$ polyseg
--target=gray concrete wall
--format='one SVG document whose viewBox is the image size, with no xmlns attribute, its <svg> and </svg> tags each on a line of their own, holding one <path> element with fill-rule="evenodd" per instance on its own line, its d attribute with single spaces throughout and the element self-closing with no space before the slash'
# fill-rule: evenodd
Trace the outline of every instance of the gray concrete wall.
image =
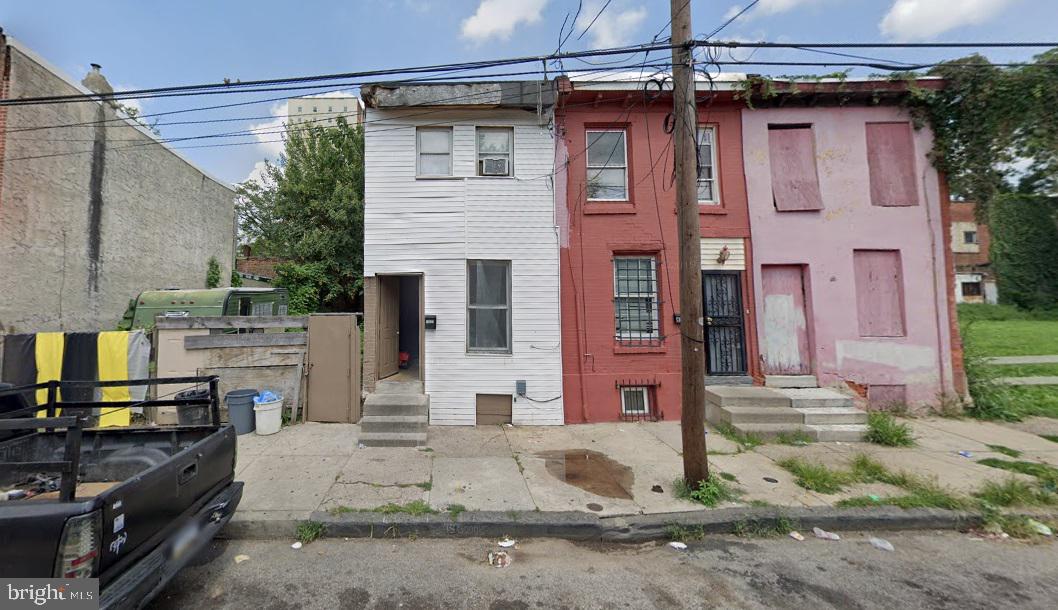
<svg viewBox="0 0 1058 610">
<path fill-rule="evenodd" d="M 112 329 L 121 318 L 129 299 L 146 289 L 166 287 L 204 288 L 208 259 L 214 255 L 222 267 L 222 285 L 229 285 L 233 247 L 233 190 L 212 179 L 126 121 L 117 120 L 113 107 L 93 102 L 44 105 L 12 106 L 1 110 L 6 113 L 6 130 L 0 117 L 0 266 L 0 333 L 63 330 Z M 7 63 L 9 98 L 76 94 L 81 92 L 32 56 L 0 39 L 0 59 Z M 18 131 L 26 128 L 76 123 L 90 124 L 67 128 Z"/>
</svg>

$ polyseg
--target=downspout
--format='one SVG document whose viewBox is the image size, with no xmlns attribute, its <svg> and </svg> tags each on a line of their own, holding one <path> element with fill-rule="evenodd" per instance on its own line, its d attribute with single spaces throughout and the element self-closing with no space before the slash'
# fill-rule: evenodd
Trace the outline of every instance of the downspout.
<svg viewBox="0 0 1058 610">
<path fill-rule="evenodd" d="M 937 360 L 941 392 L 946 393 L 947 387 L 943 353 L 943 341 L 942 318 L 940 303 L 940 289 L 938 285 L 938 271 L 945 271 L 937 267 L 936 236 L 933 216 L 931 212 L 929 192 L 926 176 L 927 170 L 924 170 L 922 176 L 923 194 L 925 201 L 925 205 L 930 241 L 931 271 L 933 283 L 935 323 L 937 346 Z"/>
</svg>

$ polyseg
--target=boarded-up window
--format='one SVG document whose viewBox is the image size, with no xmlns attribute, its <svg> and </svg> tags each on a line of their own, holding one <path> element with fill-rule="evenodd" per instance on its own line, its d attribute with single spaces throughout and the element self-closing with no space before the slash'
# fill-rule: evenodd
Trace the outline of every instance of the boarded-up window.
<svg viewBox="0 0 1058 610">
<path fill-rule="evenodd" d="M 494 425 L 512 422 L 512 395 L 476 394 L 476 425 Z"/>
<path fill-rule="evenodd" d="M 871 410 L 877 410 L 894 411 L 906 408 L 906 385 L 884 385 L 870 384 L 867 391 L 868 408 Z"/>
<path fill-rule="evenodd" d="M 823 207 L 815 159 L 815 149 L 813 133 L 810 125 L 769 125 L 769 154 L 774 206 L 779 211 L 819 210 Z"/>
<path fill-rule="evenodd" d="M 905 335 L 902 279 L 900 253 L 896 250 L 854 250 L 854 259 L 859 335 L 867 337 L 896 337 Z"/>
<path fill-rule="evenodd" d="M 866 141 L 872 206 L 918 206 L 918 197 L 914 169 L 914 151 L 910 124 L 906 122 L 891 122 L 887 123 L 866 123 Z"/>
</svg>

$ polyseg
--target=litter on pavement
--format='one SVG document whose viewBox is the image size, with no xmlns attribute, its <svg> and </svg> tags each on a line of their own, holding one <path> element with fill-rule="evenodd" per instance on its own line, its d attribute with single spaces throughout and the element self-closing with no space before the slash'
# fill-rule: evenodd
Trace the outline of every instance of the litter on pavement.
<svg viewBox="0 0 1058 610">
<path fill-rule="evenodd" d="M 958 455 L 959 455 L 965 458 L 972 458 L 973 456 L 972 452 L 964 450 L 960 450 L 962 451 L 958 451 Z"/>
<path fill-rule="evenodd" d="M 1044 536 L 1052 536 L 1053 532 L 1050 527 L 1040 522 L 1030 518 L 1027 521 L 1028 525 L 1034 529 L 1038 533 Z"/>
<path fill-rule="evenodd" d="M 791 531 L 788 536 L 798 541 L 803 541 L 806 539 L 803 535 L 796 531 Z"/>
<path fill-rule="evenodd" d="M 234 563 L 239 564 L 250 559 L 249 555 L 241 554 L 240 555 L 236 555 L 234 558 Z"/>
<path fill-rule="evenodd" d="M 517 541 L 509 538 L 510 537 L 505 536 L 502 540 L 498 541 L 498 545 L 503 548 L 510 548 L 516 545 Z"/>
<path fill-rule="evenodd" d="M 506 551 L 490 551 L 488 554 L 488 562 L 492 567 L 503 568 L 508 567 L 512 562 L 512 558 Z"/>
<path fill-rule="evenodd" d="M 894 546 L 887 540 L 875 537 L 869 538 L 869 543 L 876 548 L 890 552 L 896 551 L 895 550 Z"/>
<path fill-rule="evenodd" d="M 686 544 L 682 542 L 676 541 L 671 541 L 667 545 L 676 550 L 685 550 L 688 548 Z"/>
<path fill-rule="evenodd" d="M 816 538 L 837 541 L 841 540 L 840 536 L 835 533 L 826 531 L 818 527 L 814 527 L 813 532 Z"/>
<path fill-rule="evenodd" d="M 299 549 L 303 546 L 302 542 L 299 541 L 294 543 L 291 546 L 292 549 Z"/>
</svg>

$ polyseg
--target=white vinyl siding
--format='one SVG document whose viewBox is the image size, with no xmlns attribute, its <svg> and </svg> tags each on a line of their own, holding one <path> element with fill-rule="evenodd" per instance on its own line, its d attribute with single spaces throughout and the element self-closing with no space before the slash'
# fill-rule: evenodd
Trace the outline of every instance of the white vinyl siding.
<svg viewBox="0 0 1058 610">
<path fill-rule="evenodd" d="M 628 201 L 627 143 L 625 130 L 590 130 L 586 131 L 587 152 L 586 156 L 587 170 L 587 199 L 594 201 Z"/>
<path fill-rule="evenodd" d="M 437 330 L 425 330 L 425 390 L 430 398 L 430 423 L 436 425 L 474 425 L 476 420 L 476 394 L 514 394 L 516 380 L 526 380 L 528 397 L 540 401 L 562 396 L 558 239 L 554 225 L 554 191 L 548 175 L 554 172 L 555 142 L 545 125 L 538 124 L 535 113 L 495 109 L 474 110 L 460 109 L 410 118 L 408 109 L 381 110 L 368 108 L 365 129 L 365 275 L 414 272 L 424 274 L 424 314 L 437 316 Z M 510 354 L 467 352 L 467 260 L 510 260 L 511 294 Z M 452 178 L 445 180 L 416 180 L 416 127 L 440 123 L 452 126 Z M 513 129 L 513 177 L 501 180 L 477 177 L 476 131 L 479 126 L 506 126 Z M 537 403 L 515 395 L 512 407 L 512 423 L 527 425 L 563 424 L 563 399 Z"/>
<path fill-rule="evenodd" d="M 452 129 L 448 127 L 419 127 L 417 131 L 417 175 L 425 177 L 438 176 L 452 176 Z"/>
<path fill-rule="evenodd" d="M 698 203 L 715 205 L 720 203 L 719 184 L 716 172 L 717 166 L 716 137 L 716 129 L 711 126 L 699 126 L 697 133 L 698 187 Z"/>
</svg>

